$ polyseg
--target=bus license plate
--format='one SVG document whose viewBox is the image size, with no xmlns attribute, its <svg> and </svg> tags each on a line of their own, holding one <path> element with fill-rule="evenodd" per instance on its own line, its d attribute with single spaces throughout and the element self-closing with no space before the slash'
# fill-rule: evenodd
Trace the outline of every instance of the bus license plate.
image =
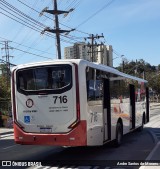
<svg viewBox="0 0 160 169">
<path fill-rule="evenodd" d="M 52 128 L 40 128 L 40 132 L 45 133 L 51 133 L 52 132 Z"/>
</svg>

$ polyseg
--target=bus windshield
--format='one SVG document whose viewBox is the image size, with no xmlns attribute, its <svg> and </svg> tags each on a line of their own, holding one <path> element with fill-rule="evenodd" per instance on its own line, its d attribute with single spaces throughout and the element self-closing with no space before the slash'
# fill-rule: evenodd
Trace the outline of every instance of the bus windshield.
<svg viewBox="0 0 160 169">
<path fill-rule="evenodd" d="M 33 91 L 31 92 L 42 90 L 61 90 L 66 88 L 71 87 L 72 83 L 72 70 L 71 66 L 67 65 L 60 65 L 62 66 L 57 65 L 55 66 L 50 66 L 44 67 L 46 66 L 40 67 L 36 67 L 28 69 L 23 69 L 18 71 L 17 73 L 18 85 L 17 84 L 18 90 L 19 92 L 23 93 L 23 91 L 27 92 L 28 91 Z"/>
</svg>

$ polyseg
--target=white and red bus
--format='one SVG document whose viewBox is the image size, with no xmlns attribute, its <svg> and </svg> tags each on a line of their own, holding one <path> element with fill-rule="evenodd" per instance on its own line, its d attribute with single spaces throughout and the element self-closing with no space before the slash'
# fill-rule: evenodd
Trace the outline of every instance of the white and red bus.
<svg viewBox="0 0 160 169">
<path fill-rule="evenodd" d="M 107 66 L 78 59 L 71 60 L 58 60 L 20 65 L 13 68 L 12 73 L 12 103 L 14 122 L 14 132 L 15 142 L 19 144 L 48 145 L 71 146 L 93 146 L 102 145 L 110 141 L 114 140 L 117 145 L 121 143 L 123 135 L 132 131 L 138 128 L 142 129 L 144 124 L 149 121 L 149 98 L 147 85 L 147 81 L 142 79 L 125 74 L 113 68 Z"/>
</svg>

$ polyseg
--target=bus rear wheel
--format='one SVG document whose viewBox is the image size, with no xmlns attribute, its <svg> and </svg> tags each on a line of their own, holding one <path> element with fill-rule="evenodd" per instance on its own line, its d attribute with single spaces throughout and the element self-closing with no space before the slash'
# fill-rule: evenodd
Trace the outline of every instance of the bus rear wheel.
<svg viewBox="0 0 160 169">
<path fill-rule="evenodd" d="M 118 147 L 122 144 L 123 132 L 122 124 L 119 122 L 118 121 L 116 128 L 116 133 L 115 146 Z"/>
</svg>

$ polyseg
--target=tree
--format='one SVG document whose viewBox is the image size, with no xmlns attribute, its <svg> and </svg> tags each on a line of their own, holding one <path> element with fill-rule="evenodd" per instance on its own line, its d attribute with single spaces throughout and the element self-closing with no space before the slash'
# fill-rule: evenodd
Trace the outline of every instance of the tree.
<svg viewBox="0 0 160 169">
<path fill-rule="evenodd" d="M 11 90 L 10 92 L 10 83 L 9 81 L 8 83 L 8 79 L 6 76 L 2 75 L 0 75 L 0 97 L 1 101 L 3 99 L 10 99 L 11 95 L 10 94 Z M 8 84 L 8 85 L 7 87 L 7 82 Z"/>
<path fill-rule="evenodd" d="M 8 113 L 8 109 L 10 105 L 11 97 L 10 79 L 11 78 L 7 76 L 6 65 L 2 64 L 4 65 L 0 65 L 1 74 L 0 75 L 0 111 L 4 112 L 3 113 L 3 114 L 7 114 Z"/>
<path fill-rule="evenodd" d="M 153 66 L 146 62 L 142 59 L 141 59 L 137 61 L 125 62 L 124 70 L 124 74 L 125 73 L 142 78 L 145 78 L 148 82 L 149 87 L 153 90 L 158 94 L 160 94 L 160 63 L 158 66 L 158 70 L 157 72 L 156 66 Z M 122 70 L 122 64 L 116 69 L 121 70 Z"/>
</svg>

